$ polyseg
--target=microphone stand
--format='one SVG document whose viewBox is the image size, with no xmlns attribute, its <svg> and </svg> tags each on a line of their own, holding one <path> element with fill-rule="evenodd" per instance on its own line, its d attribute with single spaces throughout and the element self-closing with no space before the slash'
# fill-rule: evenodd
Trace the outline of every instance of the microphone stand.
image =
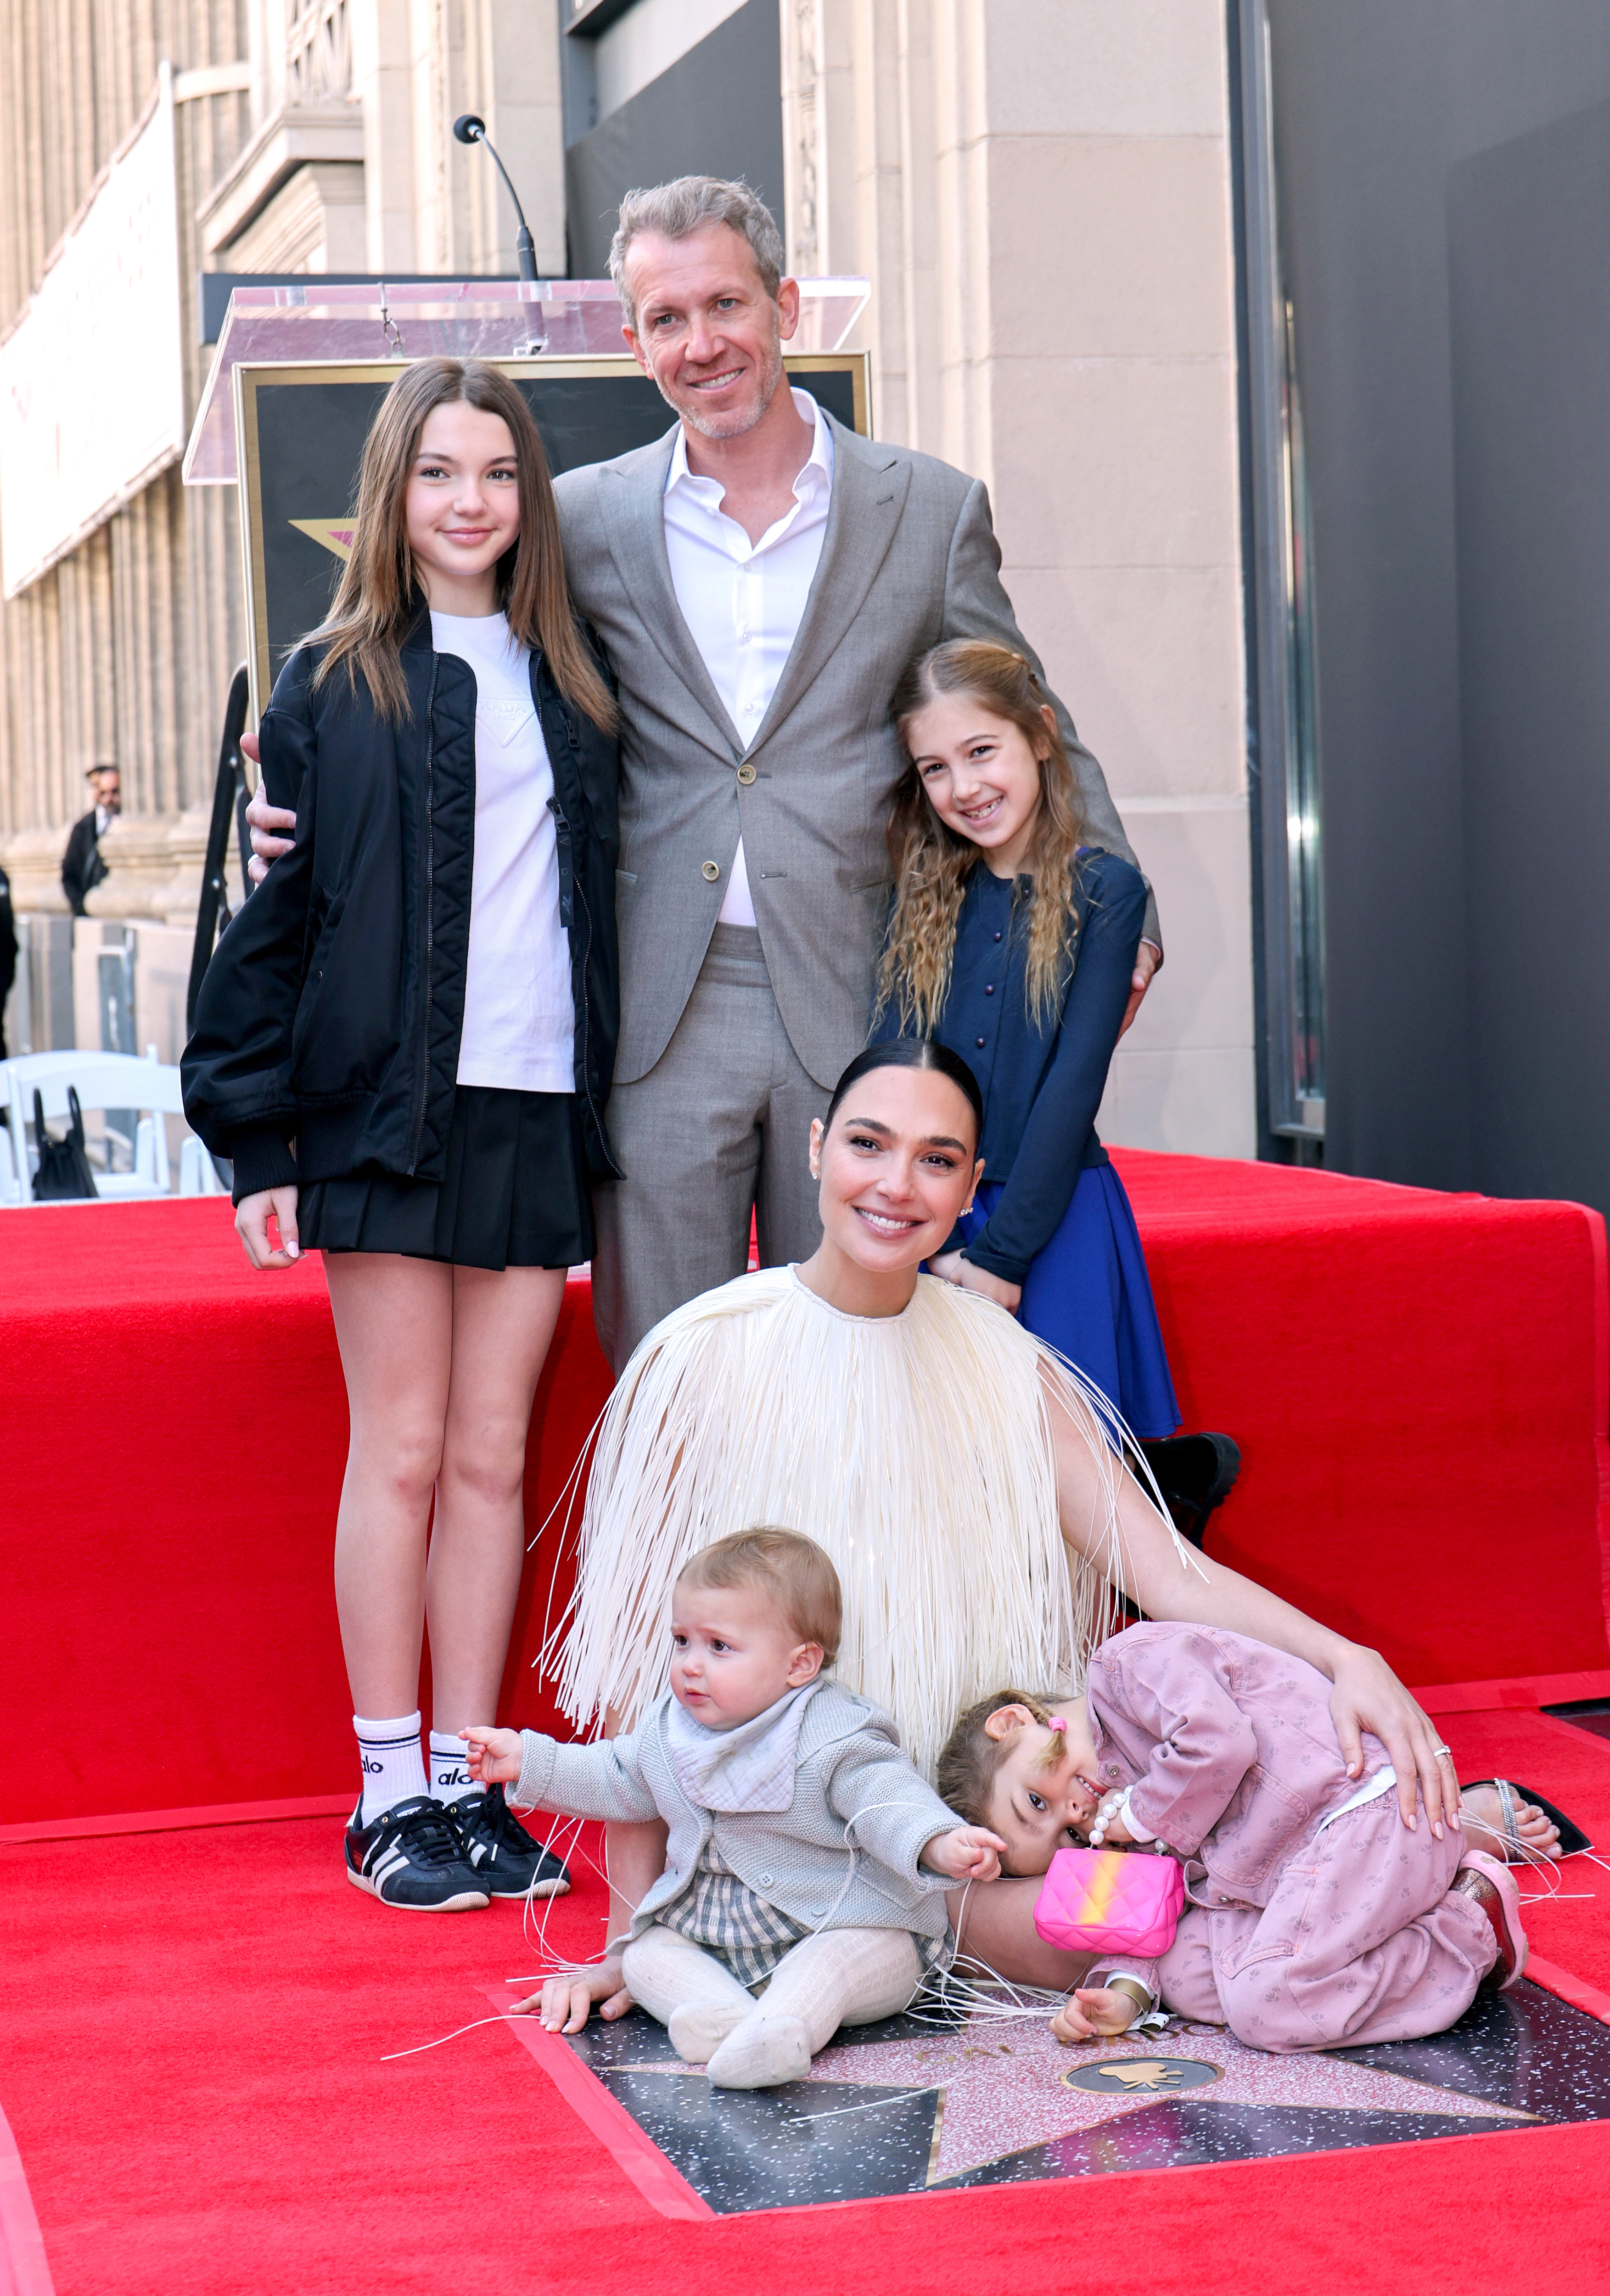
<svg viewBox="0 0 1610 2296">
<path fill-rule="evenodd" d="M 479 144 L 488 152 L 505 184 L 518 220 L 516 249 L 521 282 L 535 282 L 539 276 L 533 238 L 523 213 L 523 209 L 507 170 L 486 135 L 484 121 L 476 115 L 465 114 L 454 120 L 452 132 L 455 139 L 464 144 Z"/>
</svg>

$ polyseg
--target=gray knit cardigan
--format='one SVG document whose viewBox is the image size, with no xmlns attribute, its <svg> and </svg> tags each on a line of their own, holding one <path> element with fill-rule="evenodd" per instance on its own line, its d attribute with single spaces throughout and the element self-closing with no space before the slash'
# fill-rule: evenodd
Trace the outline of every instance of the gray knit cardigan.
<svg viewBox="0 0 1610 2296">
<path fill-rule="evenodd" d="M 728 1865 L 750 1888 L 805 1927 L 899 1929 L 942 1940 L 948 1931 L 944 1878 L 918 1866 L 924 1845 L 960 1823 L 901 1753 L 895 1726 L 886 1714 L 836 1683 L 828 1682 L 810 1698 L 800 1726 L 793 1807 L 782 1813 L 710 1813 L 690 1801 L 675 1776 L 666 1739 L 673 1693 L 666 1691 L 633 1732 L 606 1742 L 572 1746 L 535 1732 L 522 1732 L 524 1763 L 512 1798 L 518 1805 L 601 1820 L 666 1820 L 670 1827 L 666 1868 L 637 1907 L 630 1934 L 634 1937 L 691 1888 L 700 1853 L 711 1839 Z"/>
</svg>

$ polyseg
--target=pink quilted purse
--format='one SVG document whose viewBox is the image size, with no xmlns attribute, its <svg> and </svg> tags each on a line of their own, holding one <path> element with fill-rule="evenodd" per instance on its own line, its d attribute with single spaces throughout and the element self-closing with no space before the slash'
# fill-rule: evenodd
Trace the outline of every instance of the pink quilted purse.
<svg viewBox="0 0 1610 2296">
<path fill-rule="evenodd" d="M 1146 1852 L 1066 1848 L 1055 1854 L 1034 1908 L 1034 1925 L 1042 1940 L 1063 1950 L 1123 1952 L 1150 1960 L 1163 1955 L 1173 1944 L 1185 1899 L 1181 1866 L 1173 1857 Z"/>
</svg>

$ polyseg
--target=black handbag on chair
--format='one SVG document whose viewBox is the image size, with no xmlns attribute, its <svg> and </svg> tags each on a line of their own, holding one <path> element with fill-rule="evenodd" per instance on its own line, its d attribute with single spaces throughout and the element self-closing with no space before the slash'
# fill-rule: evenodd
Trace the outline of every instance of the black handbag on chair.
<svg viewBox="0 0 1610 2296">
<path fill-rule="evenodd" d="M 94 1199 L 98 1193 L 86 1157 L 83 1118 L 76 1089 L 69 1086 L 69 1122 L 66 1136 L 58 1141 L 47 1130 L 40 1092 L 34 1092 L 34 1120 L 38 1161 L 33 1182 L 34 1201 Z"/>
</svg>

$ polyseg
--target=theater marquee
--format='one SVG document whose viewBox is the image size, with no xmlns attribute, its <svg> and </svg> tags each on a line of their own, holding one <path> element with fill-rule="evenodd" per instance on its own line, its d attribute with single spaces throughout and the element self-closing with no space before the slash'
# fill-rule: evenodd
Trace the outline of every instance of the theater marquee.
<svg viewBox="0 0 1610 2296">
<path fill-rule="evenodd" d="M 173 73 L 164 62 L 150 102 L 51 257 L 40 285 L 0 347 L 0 550 L 7 599 L 30 586 L 181 455 L 186 439 Z"/>
</svg>

